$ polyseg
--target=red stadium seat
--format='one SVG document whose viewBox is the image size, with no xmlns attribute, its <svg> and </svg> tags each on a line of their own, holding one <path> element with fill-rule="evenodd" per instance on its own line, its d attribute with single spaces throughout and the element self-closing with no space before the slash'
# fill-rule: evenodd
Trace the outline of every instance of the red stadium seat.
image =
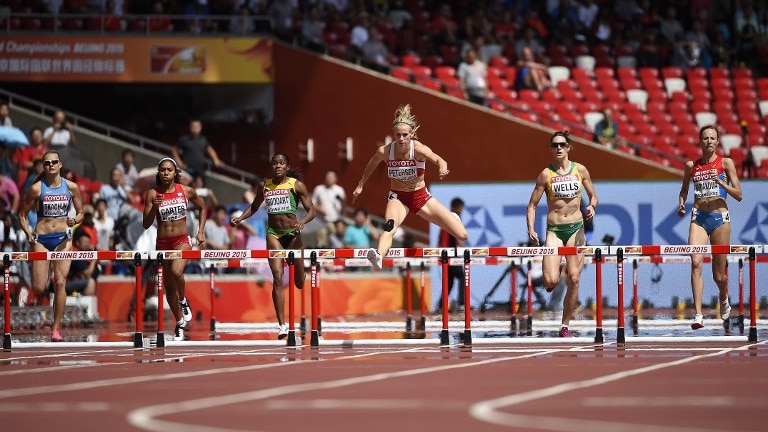
<svg viewBox="0 0 768 432">
<path fill-rule="evenodd" d="M 400 62 L 402 66 L 408 67 L 417 66 L 421 64 L 421 58 L 418 56 L 414 54 L 407 54 L 400 57 Z"/>
<path fill-rule="evenodd" d="M 449 77 L 456 77 L 456 69 L 452 66 L 446 65 L 442 65 L 434 68 L 434 73 L 436 78 L 443 79 Z M 489 67 L 489 76 L 496 74 L 491 73 Z"/>
<path fill-rule="evenodd" d="M 406 81 L 411 81 L 411 72 L 407 68 L 401 67 L 394 67 L 390 69 L 390 75 L 393 77 Z"/>
</svg>

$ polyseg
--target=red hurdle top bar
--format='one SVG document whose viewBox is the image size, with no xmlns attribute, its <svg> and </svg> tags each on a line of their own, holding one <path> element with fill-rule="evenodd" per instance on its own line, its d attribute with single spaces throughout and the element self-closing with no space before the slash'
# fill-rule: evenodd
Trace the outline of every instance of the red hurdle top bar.
<svg viewBox="0 0 768 432">
<path fill-rule="evenodd" d="M 594 255 L 599 249 L 603 256 L 615 255 L 620 247 L 625 255 L 679 255 L 702 254 L 747 254 L 752 246 L 759 255 L 768 249 L 768 245 L 630 245 L 626 246 L 536 247 L 505 247 L 433 248 L 391 248 L 385 258 L 395 260 L 405 258 L 428 258 L 439 259 L 445 251 L 449 258 L 462 257 L 467 249 L 473 258 L 538 256 L 559 255 Z M 12 261 L 59 260 L 133 260 L 137 252 L 142 259 L 156 259 L 161 252 L 163 259 L 205 259 L 209 260 L 285 258 L 293 251 L 295 257 L 310 258 L 313 251 L 319 260 L 346 258 L 365 259 L 369 249 L 326 249 L 280 250 L 253 249 L 255 250 L 213 250 L 121 251 L 9 252 Z"/>
</svg>

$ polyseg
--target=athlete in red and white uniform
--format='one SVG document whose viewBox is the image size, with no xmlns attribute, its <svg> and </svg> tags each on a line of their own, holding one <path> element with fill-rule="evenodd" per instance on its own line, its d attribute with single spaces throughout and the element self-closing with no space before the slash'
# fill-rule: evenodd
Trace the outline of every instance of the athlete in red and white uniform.
<svg viewBox="0 0 768 432">
<path fill-rule="evenodd" d="M 410 104 L 398 108 L 393 122 L 394 142 L 380 146 L 366 166 L 362 177 L 352 195 L 352 203 L 362 193 L 364 185 L 380 162 L 385 162 L 390 183 L 387 205 L 385 211 L 386 226 L 379 239 L 378 248 L 369 250 L 368 258 L 376 269 L 380 269 L 382 260 L 391 247 L 394 234 L 409 212 L 413 212 L 444 229 L 460 241 L 464 241 L 469 237 L 466 230 L 458 215 L 452 213 L 436 199 L 431 196 L 427 190 L 424 176 L 427 160 L 438 166 L 439 179 L 444 178 L 449 172 L 446 161 L 417 139 L 415 132 L 419 126 L 411 112 Z"/>
<path fill-rule="evenodd" d="M 679 199 L 678 216 L 683 217 L 686 213 L 686 203 L 690 182 L 694 187 L 694 199 L 689 230 L 689 245 L 706 245 L 708 240 L 712 244 L 730 244 L 730 219 L 726 199 L 728 194 L 738 201 L 742 200 L 742 192 L 733 159 L 718 156 L 716 152 L 720 139 L 719 132 L 714 126 L 708 125 L 700 129 L 700 143 L 702 150 L 702 158 L 686 162 Z M 702 276 L 703 254 L 691 254 L 692 266 L 691 280 L 695 311 L 694 321 L 691 326 L 695 330 L 703 327 L 702 301 L 703 291 L 703 280 Z M 721 318 L 729 319 L 731 309 L 728 297 L 728 283 L 726 271 L 727 255 L 717 254 L 712 256 L 712 268 L 713 278 L 719 289 Z"/>
<path fill-rule="evenodd" d="M 180 171 L 175 161 L 170 158 L 164 158 L 159 162 L 155 188 L 147 191 L 143 216 L 143 225 L 146 230 L 157 221 L 156 251 L 181 250 L 192 250 L 186 220 L 187 205 L 190 200 L 200 210 L 198 231 L 195 237 L 200 247 L 206 242 L 205 235 L 206 212 L 204 202 L 197 194 L 194 188 L 180 184 Z M 187 260 L 182 259 L 164 260 L 164 269 L 170 269 L 164 280 L 166 297 L 170 308 L 177 321 L 174 340 L 184 340 L 183 329 L 192 318 L 191 309 L 185 295 L 185 287 L 184 270 Z"/>
</svg>

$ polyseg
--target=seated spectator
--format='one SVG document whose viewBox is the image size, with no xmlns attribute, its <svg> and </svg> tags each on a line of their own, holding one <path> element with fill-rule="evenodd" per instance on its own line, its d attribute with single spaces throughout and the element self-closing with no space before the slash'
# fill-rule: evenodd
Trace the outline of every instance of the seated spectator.
<svg viewBox="0 0 768 432">
<path fill-rule="evenodd" d="M 368 38 L 362 47 L 362 63 L 365 66 L 383 73 L 388 73 L 390 68 L 390 63 L 389 61 L 390 53 L 386 45 L 383 41 L 383 37 L 379 30 L 374 27 L 371 27 Z"/>
<path fill-rule="evenodd" d="M 72 124 L 68 121 L 63 111 L 59 110 L 54 113 L 52 120 L 52 125 L 45 129 L 43 133 L 43 138 L 45 146 L 72 146 L 76 145 L 76 136 L 74 132 Z"/>
<path fill-rule="evenodd" d="M 95 211 L 94 207 L 90 204 L 85 204 L 83 207 L 83 213 L 84 217 L 82 222 L 77 229 L 82 231 L 86 233 L 90 238 L 90 245 L 92 246 L 90 250 L 94 249 L 99 242 L 98 231 L 95 225 Z"/>
<path fill-rule="evenodd" d="M 153 3 L 152 10 L 152 14 L 156 16 L 148 19 L 148 31 L 152 33 L 173 31 L 173 25 L 171 21 L 167 16 L 162 16 L 166 14 L 163 1 L 158 0 Z"/>
<path fill-rule="evenodd" d="M 523 89 L 532 89 L 542 91 L 551 87 L 551 82 L 549 81 L 547 67 L 543 64 L 535 61 L 533 51 L 528 47 L 522 48 L 522 55 L 518 63 L 517 75 L 515 85 L 518 90 Z"/>
<path fill-rule="evenodd" d="M 0 126 L 13 126 L 12 120 L 9 114 L 9 104 L 4 101 L 0 101 Z"/>
<path fill-rule="evenodd" d="M 97 280 L 100 274 L 100 270 L 97 260 L 72 260 L 65 287 L 68 296 L 76 293 L 80 295 L 91 296 L 96 295 Z M 73 238 L 73 251 L 88 251 L 93 250 L 90 237 L 86 232 L 81 229 L 76 229 Z"/>
<path fill-rule="evenodd" d="M 324 40 L 324 32 L 326 24 L 322 17 L 319 7 L 315 5 L 310 8 L 306 18 L 302 22 L 301 34 L 300 41 L 303 46 L 308 49 L 316 52 L 323 53 L 327 53 L 327 47 Z"/>
<path fill-rule="evenodd" d="M 129 149 L 125 149 L 122 153 L 120 162 L 115 165 L 116 169 L 120 170 L 123 176 L 123 186 L 127 192 L 133 192 L 136 181 L 138 178 L 138 170 L 134 163 L 134 159 L 135 157 L 133 151 Z"/>
<path fill-rule="evenodd" d="M 232 242 L 230 234 L 230 227 L 228 215 L 226 208 L 220 205 L 216 207 L 214 212 L 206 224 L 205 228 L 206 242 L 205 244 L 207 249 L 225 250 L 229 248 Z"/>
<path fill-rule="evenodd" d="M 604 118 L 596 124 L 594 134 L 594 140 L 605 146 L 613 149 L 617 147 L 618 143 L 618 125 L 613 116 L 611 108 L 606 108 L 603 112 Z"/>
<path fill-rule="evenodd" d="M 229 24 L 229 29 L 231 33 L 238 35 L 245 35 L 253 33 L 255 30 L 255 24 L 251 15 L 251 12 L 247 5 L 241 5 L 237 11 L 237 16 L 231 17 Z"/>
<path fill-rule="evenodd" d="M 42 157 L 46 150 L 43 140 L 43 131 L 39 128 L 35 127 L 30 130 L 30 145 L 17 149 L 13 156 L 14 162 L 17 168 L 17 178 L 19 187 L 23 190 L 28 176 L 34 176 L 38 173 L 35 169 L 34 165 L 36 160 L 40 160 L 42 165 Z"/>
</svg>

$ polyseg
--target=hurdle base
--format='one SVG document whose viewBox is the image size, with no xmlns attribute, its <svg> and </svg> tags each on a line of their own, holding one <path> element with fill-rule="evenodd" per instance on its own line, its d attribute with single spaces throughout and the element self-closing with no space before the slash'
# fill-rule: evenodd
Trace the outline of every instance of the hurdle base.
<svg viewBox="0 0 768 432">
<path fill-rule="evenodd" d="M 300 323 L 299 328 L 302 333 L 306 333 L 308 327 L 307 326 L 307 321 L 306 316 L 302 316 L 300 319 Z"/>
<path fill-rule="evenodd" d="M 758 341 L 757 334 L 757 328 L 755 327 L 750 327 L 749 330 L 748 341 L 751 342 L 756 342 Z"/>
<path fill-rule="evenodd" d="M 465 329 L 463 335 L 463 340 L 464 346 L 471 346 L 472 344 L 472 333 L 470 329 Z"/>
<path fill-rule="evenodd" d="M 440 344 L 444 346 L 446 345 L 450 345 L 450 338 L 448 329 L 443 329 L 441 330 L 440 339 Z"/>
<path fill-rule="evenodd" d="M 287 340 L 287 346 L 294 347 L 296 346 L 296 339 L 295 330 L 289 330 Z"/>
<path fill-rule="evenodd" d="M 210 331 L 215 332 L 216 330 L 216 319 L 215 317 L 211 317 L 210 322 Z"/>
<path fill-rule="evenodd" d="M 133 347 L 136 348 L 142 348 L 143 346 L 143 333 L 141 332 L 135 332 L 134 334 L 133 343 Z"/>
<path fill-rule="evenodd" d="M 426 316 L 422 315 L 420 318 L 419 325 L 419 330 L 426 332 Z"/>
<path fill-rule="evenodd" d="M 724 319 L 722 320 L 723 324 L 723 328 L 725 333 L 727 334 L 731 334 L 732 332 L 733 325 L 730 318 L 726 319 Z"/>
<path fill-rule="evenodd" d="M 510 320 L 510 335 L 511 337 L 515 337 L 517 336 L 518 326 L 518 322 L 516 316 L 512 316 Z"/>
<path fill-rule="evenodd" d="M 533 317 L 530 315 L 528 315 L 526 319 L 526 334 L 527 336 L 531 336 L 533 335 L 532 328 Z"/>
<path fill-rule="evenodd" d="M 12 341 L 11 334 L 9 333 L 5 333 L 3 339 L 3 349 L 6 350 L 10 350 L 12 347 Z"/>
<path fill-rule="evenodd" d="M 311 333 L 310 342 L 310 346 L 313 347 L 318 347 L 319 345 L 319 334 L 317 330 L 312 330 Z"/>
<path fill-rule="evenodd" d="M 322 319 L 319 315 L 317 318 L 317 328 L 318 334 L 322 335 Z"/>
<path fill-rule="evenodd" d="M 408 315 L 406 318 L 405 324 L 405 328 L 407 332 L 409 332 L 413 331 L 413 319 L 411 315 Z"/>
<path fill-rule="evenodd" d="M 638 335 L 639 332 L 638 317 L 637 315 L 633 315 L 631 319 L 631 323 L 633 332 L 634 335 Z"/>
<path fill-rule="evenodd" d="M 744 315 L 739 315 L 737 318 L 737 323 L 739 328 L 740 334 L 744 334 L 745 328 L 745 322 Z"/>
<path fill-rule="evenodd" d="M 157 333 L 156 346 L 159 348 L 165 347 L 165 335 L 163 332 L 159 332 Z"/>
<path fill-rule="evenodd" d="M 617 337 L 616 341 L 618 345 L 623 345 L 626 343 L 625 334 L 625 328 L 621 327 L 617 329 Z"/>
<path fill-rule="evenodd" d="M 597 327 L 595 331 L 595 335 L 594 342 L 597 343 L 602 343 L 604 342 L 603 331 L 601 327 Z"/>
</svg>

